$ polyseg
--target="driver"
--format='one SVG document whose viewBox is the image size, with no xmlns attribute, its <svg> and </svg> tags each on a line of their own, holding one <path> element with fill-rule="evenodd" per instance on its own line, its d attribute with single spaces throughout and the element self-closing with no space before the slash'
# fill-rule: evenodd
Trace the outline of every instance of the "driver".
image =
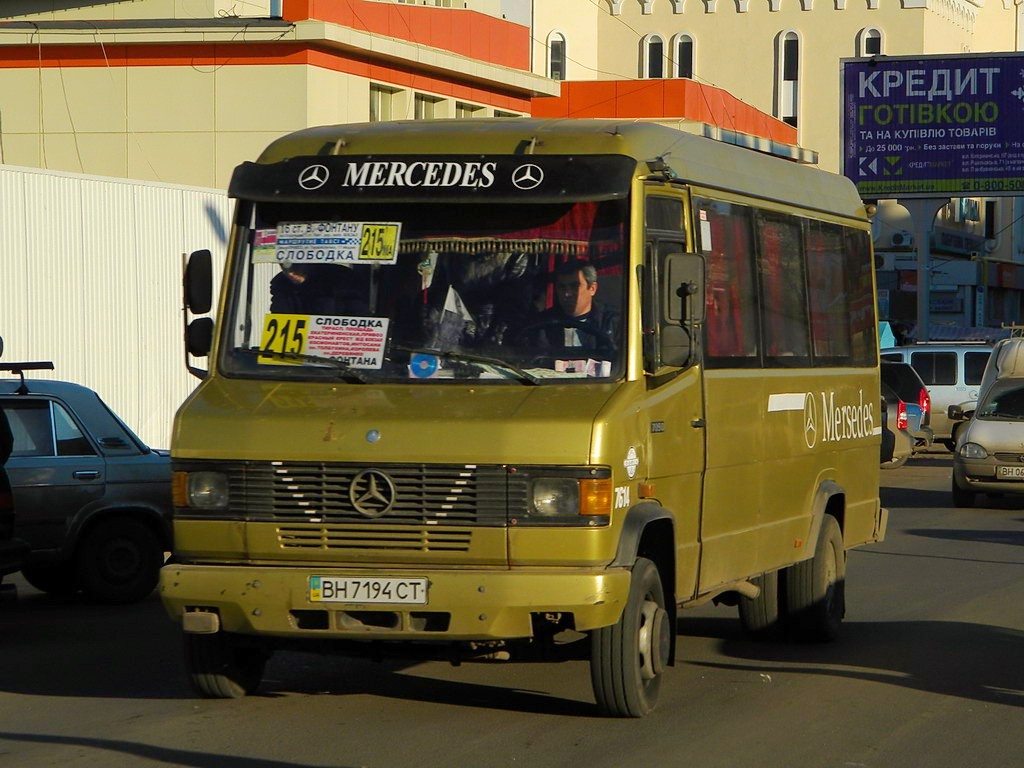
<svg viewBox="0 0 1024 768">
<path fill-rule="evenodd" d="M 598 279 L 596 268 L 590 263 L 575 258 L 561 265 L 556 272 L 555 291 L 556 305 L 541 313 L 532 324 L 538 328 L 537 345 L 550 349 L 564 349 L 566 354 L 585 354 L 592 357 L 599 353 L 606 354 L 615 348 L 618 336 L 619 314 L 611 307 L 597 299 Z"/>
</svg>

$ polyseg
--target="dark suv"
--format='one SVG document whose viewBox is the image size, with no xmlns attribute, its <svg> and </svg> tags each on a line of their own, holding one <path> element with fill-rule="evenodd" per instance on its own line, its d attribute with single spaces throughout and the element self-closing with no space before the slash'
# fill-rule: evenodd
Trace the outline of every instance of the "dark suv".
<svg viewBox="0 0 1024 768">
<path fill-rule="evenodd" d="M 6 467 L 18 513 L 15 533 L 29 543 L 30 552 L 20 571 L 28 582 L 42 591 L 59 594 L 81 591 L 97 602 L 122 603 L 143 599 L 155 588 L 166 553 L 171 547 L 171 502 L 169 453 L 148 448 L 106 405 L 93 390 L 69 382 L 36 380 L 0 380 L 0 405 L 10 425 L 14 444 Z"/>
</svg>

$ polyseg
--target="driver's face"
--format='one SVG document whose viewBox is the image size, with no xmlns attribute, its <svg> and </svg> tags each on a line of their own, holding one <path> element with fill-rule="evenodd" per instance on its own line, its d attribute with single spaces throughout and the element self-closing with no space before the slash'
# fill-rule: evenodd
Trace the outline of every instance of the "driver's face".
<svg viewBox="0 0 1024 768">
<path fill-rule="evenodd" d="M 591 309 L 594 296 L 597 290 L 597 284 L 588 285 L 582 271 L 577 271 L 576 273 L 559 275 L 556 282 L 556 293 L 559 306 L 564 314 L 571 317 L 577 317 L 588 313 Z"/>
</svg>

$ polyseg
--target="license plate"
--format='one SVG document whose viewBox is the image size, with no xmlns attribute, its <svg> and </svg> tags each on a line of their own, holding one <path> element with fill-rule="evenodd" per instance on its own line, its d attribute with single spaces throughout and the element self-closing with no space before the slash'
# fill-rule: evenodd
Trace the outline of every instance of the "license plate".
<svg viewBox="0 0 1024 768">
<path fill-rule="evenodd" d="M 362 604 L 388 604 L 427 605 L 428 580 L 424 578 L 360 578 L 312 576 L 309 581 L 309 597 L 311 602 L 328 602 Z"/>
<path fill-rule="evenodd" d="M 1001 479 L 1024 480 L 1024 466 L 998 466 L 996 472 L 996 476 Z"/>
</svg>

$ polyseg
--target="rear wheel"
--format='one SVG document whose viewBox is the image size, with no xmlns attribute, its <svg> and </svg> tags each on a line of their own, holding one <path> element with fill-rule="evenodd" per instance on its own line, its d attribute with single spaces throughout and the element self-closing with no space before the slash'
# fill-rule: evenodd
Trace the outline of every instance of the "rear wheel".
<svg viewBox="0 0 1024 768">
<path fill-rule="evenodd" d="M 951 487 L 954 505 L 959 508 L 970 507 L 974 505 L 976 496 L 975 492 L 961 487 L 958 483 L 954 474 Z"/>
<path fill-rule="evenodd" d="M 797 563 L 789 567 L 786 574 L 786 590 L 787 624 L 796 638 L 813 641 L 828 641 L 838 637 L 845 612 L 845 571 L 846 555 L 840 530 L 836 518 L 826 514 L 823 519 L 814 556 L 808 560 Z"/>
<path fill-rule="evenodd" d="M 246 644 L 239 636 L 223 631 L 212 634 L 196 634 L 188 633 L 184 635 L 186 663 L 194 689 L 206 698 L 240 698 L 256 691 L 261 681 L 269 654 L 264 647 Z"/>
<path fill-rule="evenodd" d="M 53 595 L 62 596 L 70 595 L 77 591 L 77 581 L 73 564 L 69 563 L 58 563 L 46 565 L 27 566 L 22 568 L 21 574 L 29 584 L 40 591 Z"/>
<path fill-rule="evenodd" d="M 752 598 L 741 597 L 739 604 L 739 615 L 742 627 L 749 634 L 760 637 L 767 637 L 774 633 L 779 624 L 778 571 L 773 571 L 751 580 L 756 585 L 760 587 L 760 593 L 757 598 Z"/>
<path fill-rule="evenodd" d="M 622 717 L 641 717 L 652 711 L 657 702 L 663 671 L 667 667 L 675 632 L 666 608 L 663 588 L 657 565 L 645 558 L 638 558 L 633 568 L 628 601 L 618 622 L 614 625 L 592 631 L 590 664 L 593 689 L 599 709 L 605 714 Z"/>
<path fill-rule="evenodd" d="M 79 582 L 86 595 L 99 602 L 115 604 L 135 602 L 147 597 L 157 585 L 164 558 L 163 548 L 155 532 L 142 521 L 130 518 L 114 518 L 97 523 L 83 540 L 76 556 L 76 569 Z"/>
</svg>

